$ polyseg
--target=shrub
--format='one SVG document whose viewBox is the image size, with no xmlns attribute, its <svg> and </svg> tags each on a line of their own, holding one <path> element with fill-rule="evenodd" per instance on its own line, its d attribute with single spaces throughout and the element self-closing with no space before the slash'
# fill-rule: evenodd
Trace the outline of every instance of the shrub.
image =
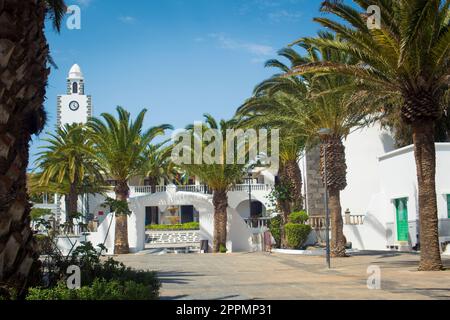
<svg viewBox="0 0 450 320">
<path fill-rule="evenodd" d="M 219 248 L 219 252 L 222 253 L 226 253 L 227 251 L 227 249 L 225 245 L 221 244 Z"/>
<path fill-rule="evenodd" d="M 312 229 L 309 225 L 290 223 L 289 223 L 285 225 L 285 230 L 286 234 L 287 244 L 291 249 L 298 249 L 304 244 Z"/>
<path fill-rule="evenodd" d="M 52 250 L 53 244 L 51 238 L 47 235 L 42 234 L 38 234 L 34 236 L 38 246 L 38 252 L 43 253 L 47 252 L 50 250 Z"/>
<path fill-rule="evenodd" d="M 276 247 L 278 247 L 278 249 L 281 245 L 281 227 L 282 219 L 281 215 L 278 215 L 270 220 L 269 223 L 269 229 L 276 242 Z"/>
<path fill-rule="evenodd" d="M 100 260 L 100 256 L 90 242 L 85 242 L 74 250 L 71 256 L 67 258 L 56 254 L 52 256 L 51 263 L 45 263 L 44 267 L 48 270 L 46 273 L 46 282 L 41 284 L 42 288 L 34 289 L 34 293 L 43 296 L 48 295 L 49 299 L 53 299 L 53 296 L 62 298 L 72 299 L 71 296 L 65 296 L 68 294 L 74 294 L 61 289 L 60 283 L 64 283 L 67 276 L 66 271 L 70 265 L 76 265 L 80 267 L 81 275 L 81 286 L 94 289 L 103 285 L 98 281 L 111 282 L 118 282 L 117 288 L 118 292 L 126 292 L 130 287 L 131 293 L 141 291 L 141 287 L 137 287 L 133 284 L 139 284 L 145 288 L 145 294 L 142 296 L 146 299 L 157 299 L 159 295 L 159 291 L 161 284 L 155 272 L 135 270 L 126 266 L 122 263 L 110 258 L 105 261 Z M 81 297 L 77 296 L 73 299 L 79 299 Z M 97 282 L 96 287 L 93 285 Z"/>
<path fill-rule="evenodd" d="M 52 211 L 50 209 L 36 208 L 32 208 L 30 214 L 32 220 L 35 221 L 46 216 L 52 215 Z"/>
<path fill-rule="evenodd" d="M 146 228 L 148 230 L 162 231 L 175 230 L 199 230 L 201 225 L 197 222 L 190 222 L 188 223 L 181 224 L 165 225 L 147 225 Z"/>
<path fill-rule="evenodd" d="M 84 286 L 79 289 L 74 290 L 68 289 L 64 281 L 59 282 L 57 286 L 49 289 L 35 288 L 30 289 L 27 300 L 151 300 L 157 298 L 148 291 L 148 287 L 144 284 L 133 281 L 120 282 L 116 280 L 110 281 L 102 279 L 95 279 L 92 284 L 88 286 Z"/>
<path fill-rule="evenodd" d="M 294 212 L 289 215 L 289 220 L 291 223 L 298 224 L 304 224 L 308 221 L 309 217 L 309 215 L 304 211 L 300 211 L 298 212 Z"/>
</svg>

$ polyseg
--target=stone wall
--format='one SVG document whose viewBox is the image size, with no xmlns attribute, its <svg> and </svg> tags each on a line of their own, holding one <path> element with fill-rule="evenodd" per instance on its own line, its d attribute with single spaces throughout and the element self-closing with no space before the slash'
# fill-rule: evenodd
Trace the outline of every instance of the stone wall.
<svg viewBox="0 0 450 320">
<path fill-rule="evenodd" d="M 320 147 L 318 146 L 312 149 L 311 149 L 306 152 L 306 193 L 308 213 L 310 216 L 325 215 L 324 196 L 325 191 L 320 171 Z"/>
</svg>

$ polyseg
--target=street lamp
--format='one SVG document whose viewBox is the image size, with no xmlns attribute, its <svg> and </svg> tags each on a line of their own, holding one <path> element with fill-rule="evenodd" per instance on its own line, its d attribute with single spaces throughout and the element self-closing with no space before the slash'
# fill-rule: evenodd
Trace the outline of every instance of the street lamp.
<svg viewBox="0 0 450 320">
<path fill-rule="evenodd" d="M 251 186 L 251 182 L 253 171 L 252 173 L 253 169 L 251 166 L 248 169 L 247 173 L 248 175 L 248 181 L 249 199 L 249 217 L 252 221 L 253 220 L 252 213 L 252 205 Z"/>
<path fill-rule="evenodd" d="M 327 265 L 329 269 L 331 268 L 330 241 L 329 233 L 330 227 L 330 221 L 328 203 L 328 198 L 327 175 L 327 153 L 325 149 L 324 154 L 324 159 L 323 157 L 324 163 L 323 162 L 324 168 L 324 185 L 325 189 L 324 196 L 325 210 L 326 218 L 325 216 L 326 232 L 326 259 Z M 327 128 L 323 128 L 318 131 L 318 135 L 322 138 L 324 138 L 330 135 L 331 134 L 331 130 Z"/>
</svg>

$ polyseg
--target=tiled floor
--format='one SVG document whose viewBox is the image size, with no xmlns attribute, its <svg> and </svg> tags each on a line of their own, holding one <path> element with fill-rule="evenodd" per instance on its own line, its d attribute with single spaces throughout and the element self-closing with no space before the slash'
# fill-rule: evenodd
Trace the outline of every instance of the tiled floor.
<svg viewBox="0 0 450 320">
<path fill-rule="evenodd" d="M 214 254 L 177 254 L 155 255 L 141 254 L 121 256 L 116 258 L 134 268 L 158 271 L 163 284 L 161 295 L 161 299 L 450 299 L 450 271 L 436 272 L 417 272 L 419 256 L 414 254 L 380 253 L 361 254 L 353 257 L 332 260 L 333 267 L 330 271 L 325 268 L 324 257 L 296 256 L 258 253 L 213 255 Z M 368 266 L 379 266 L 381 273 L 381 290 L 371 290 L 367 288 Z M 450 259 L 445 259 L 445 264 L 450 268 Z"/>
</svg>

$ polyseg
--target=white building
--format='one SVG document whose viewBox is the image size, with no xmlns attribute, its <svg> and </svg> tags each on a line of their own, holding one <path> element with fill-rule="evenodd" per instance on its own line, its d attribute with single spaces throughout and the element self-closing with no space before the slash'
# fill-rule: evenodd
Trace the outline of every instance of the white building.
<svg viewBox="0 0 450 320">
<path fill-rule="evenodd" d="M 416 246 L 418 237 L 418 205 L 416 170 L 412 146 L 397 150 L 389 133 L 374 125 L 352 133 L 345 142 L 348 171 L 347 178 L 348 186 L 340 196 L 345 220 L 344 233 L 355 249 L 376 250 L 411 249 Z M 168 237 L 182 237 L 182 241 L 193 242 L 208 240 L 212 245 L 213 223 L 212 196 L 201 182 L 194 178 L 186 186 L 160 185 L 154 190 L 145 185 L 145 179 L 136 179 L 130 182 L 130 206 L 132 213 L 129 218 L 128 229 L 130 248 L 132 252 L 143 250 L 148 242 L 147 225 L 193 222 L 200 222 L 200 231 L 195 234 L 185 232 L 159 235 L 163 246 Z M 256 251 L 261 249 L 259 235 L 273 210 L 267 198 L 275 183 L 275 175 L 263 169 L 256 169 L 251 177 L 245 178 L 228 193 L 229 204 L 228 215 L 228 236 L 227 247 L 229 251 Z M 84 78 L 78 65 L 74 65 L 69 74 L 67 95 L 58 97 L 58 125 L 76 122 L 84 123 L 92 113 L 91 97 L 84 95 Z M 324 189 L 318 168 L 319 159 L 317 149 L 307 153 L 299 165 L 304 176 L 307 210 L 311 217 L 310 224 L 317 228 L 320 241 L 324 215 Z M 95 245 L 105 243 L 109 253 L 113 253 L 114 235 L 114 216 L 103 205 L 105 197 L 84 195 L 79 202 L 79 210 L 98 222 L 98 227 L 85 238 Z M 445 244 L 450 241 L 450 175 L 446 165 L 450 162 L 450 143 L 437 144 L 437 187 L 441 242 Z M 61 201 L 48 205 L 57 207 L 58 217 L 63 222 L 65 208 Z M 62 238 L 61 246 L 70 249 L 70 244 Z M 257 219 L 250 219 L 250 210 Z M 112 189 L 107 196 L 115 197 Z"/>
<path fill-rule="evenodd" d="M 146 244 L 146 226 L 153 224 L 166 224 L 196 222 L 200 222 L 200 231 L 196 238 L 207 240 L 212 244 L 213 224 L 213 215 L 212 196 L 201 182 L 194 178 L 190 179 L 190 184 L 181 186 L 165 185 L 160 185 L 152 192 L 151 186 L 147 186 L 145 179 L 136 178 L 130 181 L 130 189 L 129 202 L 133 213 L 129 216 L 128 229 L 130 248 L 132 252 L 143 250 Z M 267 198 L 274 185 L 275 179 L 274 175 L 263 169 L 256 168 L 251 177 L 243 177 L 242 184 L 235 185 L 228 194 L 229 208 L 229 215 L 228 219 L 229 227 L 227 247 L 229 251 L 251 251 L 258 250 L 258 244 L 251 239 L 254 233 L 259 233 L 263 226 L 267 225 L 268 216 L 272 210 Z M 59 96 L 57 107 L 58 113 L 57 120 L 58 126 L 75 123 L 85 123 L 92 114 L 91 96 L 84 95 L 85 81 L 79 65 L 75 64 L 70 70 L 67 80 L 67 94 Z M 104 207 L 105 196 L 99 195 L 83 195 L 79 200 L 79 211 L 97 222 L 96 232 L 91 232 L 84 240 L 77 237 L 70 239 L 66 237 L 61 239 L 61 245 L 68 250 L 75 241 L 89 240 L 95 245 L 105 243 L 109 253 L 113 253 L 114 235 L 114 221 L 109 209 Z M 65 213 L 64 196 L 53 203 L 44 205 L 54 207 L 57 214 L 58 223 L 65 223 Z M 111 191 L 106 194 L 107 197 L 115 198 L 112 186 Z"/>
<path fill-rule="evenodd" d="M 388 133 L 377 125 L 359 130 L 351 134 L 345 143 L 348 169 L 347 177 L 348 185 L 341 195 L 341 201 L 344 216 L 344 233 L 353 247 L 362 250 L 410 250 L 417 245 L 419 233 L 418 191 L 416 169 L 413 146 L 395 150 L 394 141 Z M 436 143 L 437 168 L 436 177 L 436 186 L 438 206 L 438 213 L 440 221 L 440 240 L 443 246 L 450 241 L 450 172 L 448 168 L 450 161 L 450 143 Z"/>
</svg>

